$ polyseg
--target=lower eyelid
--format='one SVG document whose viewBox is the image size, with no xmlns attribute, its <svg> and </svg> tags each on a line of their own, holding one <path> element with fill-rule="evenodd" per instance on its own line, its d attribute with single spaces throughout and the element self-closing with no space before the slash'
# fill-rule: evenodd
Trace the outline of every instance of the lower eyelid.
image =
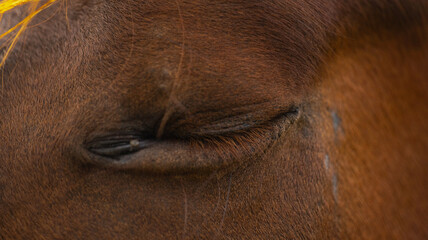
<svg viewBox="0 0 428 240">
<path fill-rule="evenodd" d="M 83 155 L 87 163 L 101 167 L 119 170 L 136 171 L 148 173 L 167 174 L 184 174 L 209 172 L 241 161 L 247 157 L 256 153 L 269 143 L 273 138 L 263 137 L 263 141 L 256 144 L 252 144 L 241 141 L 242 146 L 238 146 L 225 138 L 223 140 L 217 139 L 213 139 L 205 141 L 195 140 L 182 141 L 176 140 L 166 140 L 156 142 L 150 147 L 134 153 L 120 157 L 120 159 L 114 159 L 94 154 L 88 151 L 84 151 Z"/>
<path fill-rule="evenodd" d="M 87 163 L 94 164 L 98 166 L 121 170 L 129 170 L 156 173 L 178 173 L 203 172 L 221 165 L 221 159 L 213 154 L 208 154 L 200 149 L 195 148 L 187 142 L 173 141 L 159 141 L 151 147 L 135 153 L 131 155 L 122 156 L 119 161 L 109 158 L 85 152 L 84 157 L 87 161 Z"/>
</svg>

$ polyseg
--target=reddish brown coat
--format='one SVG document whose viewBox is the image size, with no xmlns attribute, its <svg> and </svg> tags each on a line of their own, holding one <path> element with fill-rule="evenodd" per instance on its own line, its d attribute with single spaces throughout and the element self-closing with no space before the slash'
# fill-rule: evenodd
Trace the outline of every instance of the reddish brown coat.
<svg viewBox="0 0 428 240">
<path fill-rule="evenodd" d="M 0 239 L 426 239 L 428 235 L 427 149 L 428 33 L 428 7 L 424 0 L 360 1 L 323 0 L 319 1 L 201 0 L 112 0 L 60 1 L 35 19 L 40 24 L 27 30 L 5 65 L 3 76 L 4 84 L 0 97 Z M 153 144 L 147 148 L 113 162 L 88 150 L 93 142 L 111 134 L 126 135 L 135 131 L 146 132 Z M 12 26 L 23 13 L 18 10 L 4 17 L 2 30 Z"/>
</svg>

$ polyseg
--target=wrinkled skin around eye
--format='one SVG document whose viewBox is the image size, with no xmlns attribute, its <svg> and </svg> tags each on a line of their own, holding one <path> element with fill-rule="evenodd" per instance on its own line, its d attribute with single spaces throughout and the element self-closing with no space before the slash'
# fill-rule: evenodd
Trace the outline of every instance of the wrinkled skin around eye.
<svg viewBox="0 0 428 240">
<path fill-rule="evenodd" d="M 159 0 L 155 1 L 113 0 L 61 1 L 36 17 L 8 59 L 2 74 L 3 86 L 0 97 L 0 239 L 406 239 L 423 239 L 426 234 L 426 144 L 425 123 L 427 43 L 425 17 L 427 10 L 425 1 L 331 1 L 267 1 L 233 0 L 229 1 Z M 294 107 L 298 108 L 299 117 L 284 124 L 270 124 Z M 1 29 L 6 29 L 25 13 L 18 10 L 3 18 Z M 154 142 L 146 148 L 146 139 Z M 134 164 L 122 166 L 121 161 Z"/>
</svg>

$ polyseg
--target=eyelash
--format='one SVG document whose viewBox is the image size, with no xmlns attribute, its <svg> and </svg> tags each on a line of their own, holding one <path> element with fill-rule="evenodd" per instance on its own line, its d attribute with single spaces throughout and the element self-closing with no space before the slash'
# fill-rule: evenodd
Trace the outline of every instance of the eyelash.
<svg viewBox="0 0 428 240">
<path fill-rule="evenodd" d="M 215 151 L 217 155 L 223 158 L 238 158 L 259 153 L 268 147 L 276 139 L 280 137 L 280 135 L 288 129 L 281 129 L 282 125 L 290 125 L 298 119 L 299 115 L 299 108 L 294 108 L 293 110 L 279 116 L 270 121 L 238 131 L 228 133 L 219 135 L 191 136 L 187 138 L 183 138 L 182 140 L 187 140 L 192 148 L 205 151 Z M 284 124 L 284 121 L 288 121 L 288 123 Z"/>
<path fill-rule="evenodd" d="M 266 138 L 266 134 L 270 131 L 268 127 L 258 127 L 253 129 L 236 132 L 232 134 L 213 136 L 192 137 L 187 140 L 192 148 L 195 149 L 209 152 L 213 151 L 221 158 L 238 158 L 244 155 L 244 156 L 252 154 L 261 150 L 260 139 Z"/>
</svg>

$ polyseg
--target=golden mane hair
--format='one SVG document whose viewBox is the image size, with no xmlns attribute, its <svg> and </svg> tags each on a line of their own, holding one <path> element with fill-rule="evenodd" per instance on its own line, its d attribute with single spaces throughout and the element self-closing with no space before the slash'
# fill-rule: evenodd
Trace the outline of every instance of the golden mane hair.
<svg viewBox="0 0 428 240">
<path fill-rule="evenodd" d="M 17 24 L 0 35 L 0 39 L 4 38 L 4 37 L 13 33 L 15 35 L 10 39 L 12 39 L 0 63 L 0 67 L 3 66 L 8 56 L 15 45 L 19 37 L 26 28 L 31 20 L 39 13 L 43 10 L 47 8 L 58 0 L 50 0 L 46 1 L 43 5 L 40 5 L 40 0 L 4 0 L 0 2 L 0 22 L 4 13 L 24 4 L 29 4 L 29 15 Z"/>
</svg>

